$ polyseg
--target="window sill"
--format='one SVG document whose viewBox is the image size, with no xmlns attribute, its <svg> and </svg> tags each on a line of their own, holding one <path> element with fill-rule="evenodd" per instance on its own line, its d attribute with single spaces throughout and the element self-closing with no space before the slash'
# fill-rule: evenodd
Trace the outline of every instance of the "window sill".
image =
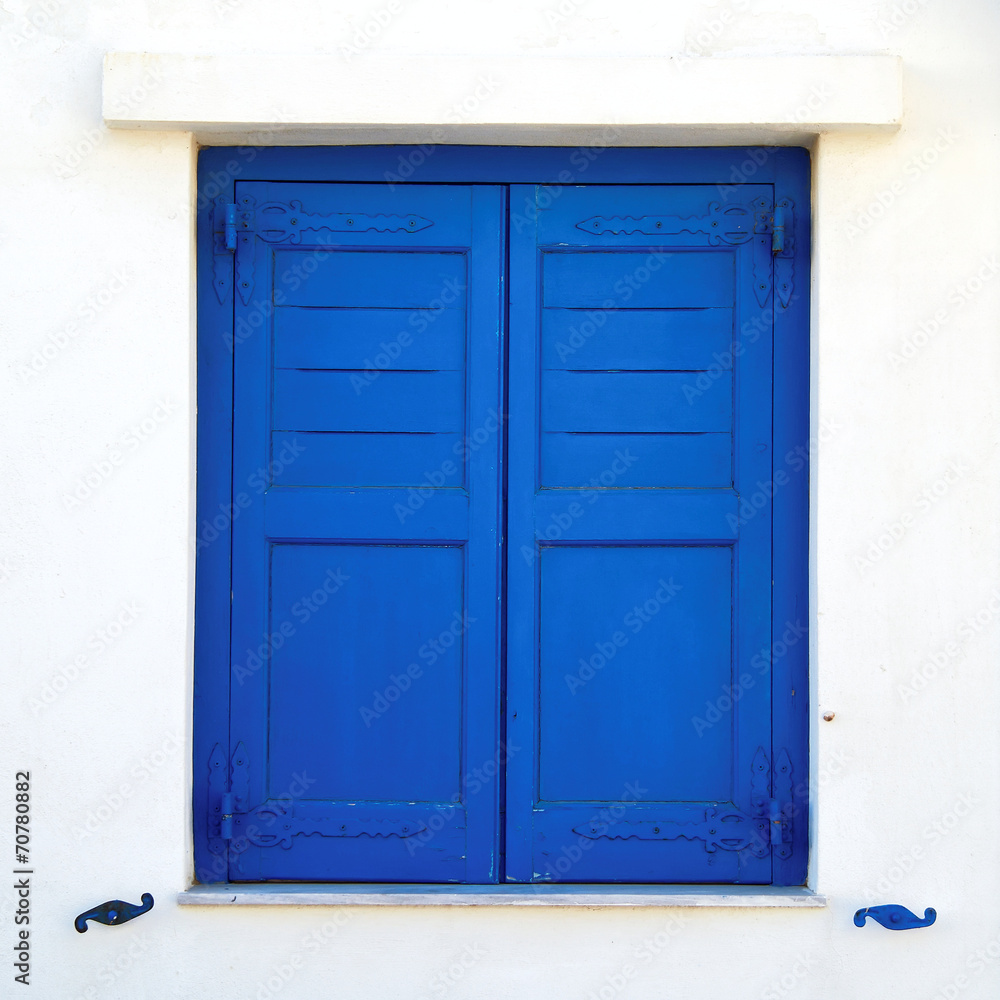
<svg viewBox="0 0 1000 1000">
<path fill-rule="evenodd" d="M 182 905 L 237 906 L 287 905 L 294 906 L 502 906 L 651 907 L 718 907 L 741 908 L 778 907 L 826 907 L 827 897 L 802 887 L 700 885 L 694 886 L 635 885 L 535 885 L 513 884 L 490 886 L 391 884 L 316 884 L 275 883 L 261 884 L 196 885 L 178 894 L 177 901 Z"/>
</svg>

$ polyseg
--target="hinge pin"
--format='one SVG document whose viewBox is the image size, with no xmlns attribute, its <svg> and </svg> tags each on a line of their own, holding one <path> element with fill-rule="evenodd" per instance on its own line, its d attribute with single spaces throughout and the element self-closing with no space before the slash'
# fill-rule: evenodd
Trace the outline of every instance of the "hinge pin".
<svg viewBox="0 0 1000 1000">
<path fill-rule="evenodd" d="M 774 214 L 772 236 L 772 253 L 776 254 L 784 252 L 785 224 L 785 213 L 784 204 L 776 206 Z"/>
<path fill-rule="evenodd" d="M 222 802 L 222 814 L 220 820 L 220 835 L 223 840 L 233 840 L 233 795 L 230 793 L 224 793 L 221 798 Z"/>
<path fill-rule="evenodd" d="M 224 228 L 226 249 L 230 251 L 235 251 L 236 247 L 236 204 L 226 204 L 226 210 Z"/>
</svg>

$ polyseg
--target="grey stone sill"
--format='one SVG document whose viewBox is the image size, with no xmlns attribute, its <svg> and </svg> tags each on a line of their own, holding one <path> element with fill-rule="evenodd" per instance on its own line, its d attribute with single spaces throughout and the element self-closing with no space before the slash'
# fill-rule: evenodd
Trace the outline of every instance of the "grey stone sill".
<svg viewBox="0 0 1000 1000">
<path fill-rule="evenodd" d="M 803 887 L 703 885 L 694 886 L 634 885 L 540 885 L 509 884 L 491 886 L 465 885 L 271 883 L 260 884 L 196 885 L 178 894 L 177 901 L 181 905 L 246 906 L 288 905 L 293 906 L 532 906 L 621 907 L 721 907 L 740 908 L 763 907 L 826 907 L 826 897 Z"/>
</svg>

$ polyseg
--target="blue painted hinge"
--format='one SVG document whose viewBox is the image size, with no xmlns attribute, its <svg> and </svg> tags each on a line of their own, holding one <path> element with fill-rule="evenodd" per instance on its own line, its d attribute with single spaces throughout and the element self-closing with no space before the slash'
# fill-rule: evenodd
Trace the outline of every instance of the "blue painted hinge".
<svg viewBox="0 0 1000 1000">
<path fill-rule="evenodd" d="M 237 248 L 237 239 L 238 217 L 236 204 L 227 202 L 221 197 L 215 200 L 213 211 L 213 287 L 219 302 L 223 304 L 228 301 L 232 290 L 234 254 Z"/>
<path fill-rule="evenodd" d="M 219 197 L 215 202 L 213 226 L 214 244 L 214 288 L 221 304 L 227 301 L 232 288 L 234 256 L 236 289 L 245 305 L 249 305 L 254 289 L 254 262 L 255 240 L 259 239 L 266 243 L 298 245 L 304 242 L 328 247 L 345 238 L 338 234 L 349 234 L 348 243 L 356 234 L 370 232 L 415 234 L 433 225 L 434 221 L 416 214 L 372 214 L 360 212 L 315 213 L 305 210 L 301 201 L 257 203 L 252 197 L 242 196 L 234 203 Z M 317 234 L 309 240 L 302 239 L 305 233 Z M 320 233 L 331 233 L 334 237 L 321 236 Z"/>
<path fill-rule="evenodd" d="M 591 840 L 606 839 L 672 840 L 683 839 L 703 841 L 706 852 L 713 853 L 719 849 L 736 852 L 747 850 L 756 858 L 766 858 L 769 854 L 786 860 L 792 854 L 792 820 L 794 809 L 792 799 L 791 762 L 786 749 L 779 752 L 773 770 L 763 747 L 759 747 L 751 763 L 751 809 L 749 814 L 730 804 L 722 804 L 704 809 L 703 818 L 691 814 L 684 820 L 654 818 L 582 823 L 573 828 L 573 833 Z"/>
<path fill-rule="evenodd" d="M 774 264 L 774 281 L 777 302 L 784 308 L 789 307 L 794 289 L 795 246 L 794 231 L 794 202 L 787 197 L 780 197 L 776 200 L 771 228 L 772 232 L 771 250 Z"/>
<path fill-rule="evenodd" d="M 785 859 L 791 857 L 794 807 L 792 795 L 792 764 L 787 750 L 781 748 L 771 768 L 763 747 L 759 747 L 752 762 L 751 798 L 754 815 L 761 821 L 762 838 L 775 856 Z"/>
<path fill-rule="evenodd" d="M 252 809 L 249 805 L 249 758 L 245 744 L 240 741 L 228 763 L 222 745 L 216 744 L 209 759 L 208 818 L 208 839 L 210 851 L 221 856 L 225 855 L 234 871 L 240 873 L 242 856 L 250 847 L 264 848 L 279 846 L 286 850 L 292 848 L 294 836 L 318 834 L 328 837 L 397 837 L 404 839 L 423 833 L 428 828 L 421 818 L 412 814 L 395 813 L 357 818 L 345 816 L 334 822 L 329 818 L 298 815 L 291 793 L 267 800 Z M 303 792 L 310 780 L 303 778 Z"/>
<path fill-rule="evenodd" d="M 225 205 L 225 217 L 224 226 L 225 246 L 227 251 L 235 251 L 236 247 L 236 207 L 235 203 L 229 203 Z"/>
</svg>

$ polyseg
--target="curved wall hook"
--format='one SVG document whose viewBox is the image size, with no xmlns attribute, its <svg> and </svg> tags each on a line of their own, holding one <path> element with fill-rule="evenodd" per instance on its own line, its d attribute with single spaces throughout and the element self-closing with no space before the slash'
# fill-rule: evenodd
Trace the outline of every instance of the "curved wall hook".
<svg viewBox="0 0 1000 1000">
<path fill-rule="evenodd" d="M 859 909 L 854 916 L 854 923 L 859 927 L 865 926 L 866 918 L 870 917 L 887 929 L 900 930 L 929 926 L 936 921 L 936 909 L 929 908 L 925 910 L 923 919 L 919 917 L 907 908 L 897 904 L 887 904 Z"/>
<path fill-rule="evenodd" d="M 141 895 L 141 904 L 134 904 L 119 900 L 113 900 L 103 903 L 96 907 L 77 916 L 74 923 L 75 929 L 82 934 L 88 930 L 87 921 L 93 920 L 106 925 L 115 926 L 128 921 L 152 909 L 154 902 L 153 896 L 148 892 Z"/>
</svg>

